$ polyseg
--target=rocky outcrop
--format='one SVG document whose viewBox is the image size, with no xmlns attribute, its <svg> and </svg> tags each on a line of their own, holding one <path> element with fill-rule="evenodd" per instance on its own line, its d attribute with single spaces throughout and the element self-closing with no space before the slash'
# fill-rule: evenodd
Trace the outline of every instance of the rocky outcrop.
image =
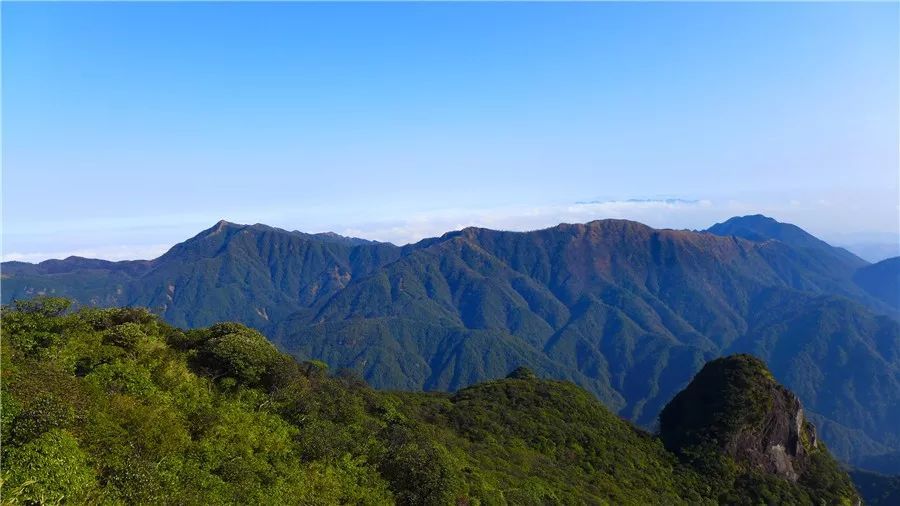
<svg viewBox="0 0 900 506">
<path fill-rule="evenodd" d="M 709 362 L 695 377 L 689 386 L 675 397 L 660 415 L 661 435 L 667 447 L 684 455 L 699 448 L 724 453 L 745 469 L 762 472 L 796 482 L 809 466 L 810 456 L 820 450 L 814 426 L 805 419 L 803 409 L 797 396 L 776 382 L 762 361 L 750 355 L 734 355 Z"/>
<path fill-rule="evenodd" d="M 726 447 L 726 451 L 738 461 L 748 463 L 769 473 L 777 475 L 796 482 L 810 451 L 818 447 L 814 426 L 806 421 L 799 399 L 792 393 L 778 385 L 772 392 L 772 404 L 759 427 L 746 427 L 737 434 Z"/>
</svg>

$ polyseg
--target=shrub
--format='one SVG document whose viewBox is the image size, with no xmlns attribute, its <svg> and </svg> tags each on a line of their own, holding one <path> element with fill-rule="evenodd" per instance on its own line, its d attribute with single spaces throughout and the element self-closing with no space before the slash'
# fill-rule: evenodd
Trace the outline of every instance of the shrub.
<svg viewBox="0 0 900 506">
<path fill-rule="evenodd" d="M 110 345 L 117 346 L 129 351 L 134 351 L 140 343 L 148 338 L 140 324 L 132 322 L 126 322 L 114 326 L 105 333 L 103 339 L 103 343 Z"/>
<path fill-rule="evenodd" d="M 19 444 L 25 443 L 32 440 L 53 429 L 67 428 L 75 419 L 75 414 L 73 408 L 65 402 L 52 394 L 46 393 L 32 400 L 25 407 L 15 418 L 12 422 L 12 441 Z"/>
<path fill-rule="evenodd" d="M 378 469 L 388 482 L 398 504 L 433 505 L 441 505 L 452 504 L 460 487 L 460 477 L 453 471 L 452 458 L 445 448 L 416 432 L 413 427 L 402 423 L 395 423 L 386 428 L 387 450 Z"/>
<path fill-rule="evenodd" d="M 536 375 L 530 368 L 526 367 L 518 367 L 506 376 L 510 379 L 519 379 L 528 380 L 537 379 Z"/>
<path fill-rule="evenodd" d="M 212 336 L 203 346 L 198 357 L 202 365 L 217 374 L 232 377 L 241 383 L 250 386 L 258 386 L 262 384 L 265 377 L 279 360 L 279 353 L 274 346 L 270 343 L 258 332 L 236 324 L 220 324 L 211 328 Z M 232 331 L 227 333 L 221 333 L 227 330 Z"/>
<path fill-rule="evenodd" d="M 94 473 L 87 463 L 87 457 L 71 434 L 62 429 L 52 429 L 34 440 L 20 447 L 10 449 L 4 465 L 6 475 L 3 486 L 4 495 L 10 493 L 25 501 L 32 501 L 37 503 L 70 502 L 75 503 L 82 502 L 96 485 Z"/>
<path fill-rule="evenodd" d="M 156 389 L 149 371 L 145 368 L 140 366 L 132 361 L 116 361 L 111 363 L 100 365 L 87 375 L 86 379 L 108 394 L 115 393 L 121 393 L 139 397 L 148 395 Z"/>
</svg>

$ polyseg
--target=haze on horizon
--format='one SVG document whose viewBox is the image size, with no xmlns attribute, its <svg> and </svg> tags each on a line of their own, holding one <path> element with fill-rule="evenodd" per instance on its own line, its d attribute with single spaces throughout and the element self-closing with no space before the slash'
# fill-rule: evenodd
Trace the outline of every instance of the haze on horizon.
<svg viewBox="0 0 900 506">
<path fill-rule="evenodd" d="M 898 247 L 900 223 L 900 6 L 895 3 L 506 4 L 110 3 L 2 3 L 3 259 L 32 261 L 76 255 L 112 259 L 151 258 L 221 219 L 315 232 L 328 231 L 401 244 L 471 225 L 520 231 L 603 218 L 629 218 L 657 227 L 702 229 L 736 215 L 761 213 L 798 225 L 836 245 Z"/>
</svg>

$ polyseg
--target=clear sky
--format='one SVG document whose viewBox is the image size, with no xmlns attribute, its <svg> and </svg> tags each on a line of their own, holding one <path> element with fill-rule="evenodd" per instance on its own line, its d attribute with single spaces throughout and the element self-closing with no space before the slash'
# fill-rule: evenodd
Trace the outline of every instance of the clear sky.
<svg viewBox="0 0 900 506">
<path fill-rule="evenodd" d="M 3 259 L 39 260 L 76 254 L 106 258 L 149 258 L 222 219 L 316 232 L 325 230 L 402 243 L 469 225 L 521 230 L 606 217 L 632 218 L 657 227 L 703 228 L 734 215 L 760 212 L 799 225 L 831 242 L 897 241 L 900 181 L 900 37 L 898 4 L 455 3 L 425 4 L 2 3 Z"/>
</svg>

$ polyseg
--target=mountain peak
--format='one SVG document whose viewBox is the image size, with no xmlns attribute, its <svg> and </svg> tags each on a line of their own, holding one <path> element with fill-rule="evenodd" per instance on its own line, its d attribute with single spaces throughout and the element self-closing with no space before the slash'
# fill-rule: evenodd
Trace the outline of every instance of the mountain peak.
<svg viewBox="0 0 900 506">
<path fill-rule="evenodd" d="M 217 222 L 211 227 L 201 232 L 197 237 L 206 237 L 218 234 L 224 230 L 230 228 L 242 228 L 246 226 L 227 221 L 227 220 L 222 219 Z"/>
<path fill-rule="evenodd" d="M 809 463 L 809 456 L 819 450 L 815 428 L 806 421 L 799 399 L 791 392 L 776 382 L 763 361 L 751 355 L 739 354 L 716 359 L 706 364 L 687 387 L 664 408 L 660 415 L 661 435 L 667 446 L 677 452 L 690 454 L 692 448 L 714 445 L 744 464 L 796 482 Z"/>
<path fill-rule="evenodd" d="M 775 219 L 771 217 L 759 213 L 756 214 L 748 215 L 732 217 L 727 221 L 741 221 L 752 222 L 775 223 L 780 223 Z"/>
<path fill-rule="evenodd" d="M 848 276 L 855 270 L 869 263 L 844 249 L 832 246 L 793 224 L 780 222 L 773 218 L 760 214 L 756 214 L 731 218 L 721 223 L 717 223 L 705 231 L 718 236 L 734 236 L 756 242 L 764 242 L 770 240 L 777 240 L 797 250 L 811 252 L 819 256 L 829 257 L 841 263 L 845 269 Z"/>
<path fill-rule="evenodd" d="M 251 225 L 235 223 L 222 219 L 211 227 L 201 232 L 192 239 L 204 239 L 215 236 L 223 231 L 232 230 L 236 231 L 241 230 L 253 232 L 270 232 L 300 237 L 309 240 L 342 244 L 347 246 L 368 245 L 380 244 L 379 242 L 360 238 L 344 236 L 331 231 L 316 233 L 308 233 L 297 230 L 292 231 L 260 223 L 256 223 Z"/>
<path fill-rule="evenodd" d="M 793 224 L 783 223 L 773 218 L 760 214 L 735 216 L 721 223 L 716 223 L 706 231 L 718 235 L 734 235 L 748 239 L 758 241 L 776 238 L 780 236 L 812 236 Z"/>
<path fill-rule="evenodd" d="M 721 224 L 736 227 L 751 227 L 758 228 L 763 227 L 771 229 L 776 229 L 780 228 L 802 230 L 801 228 L 789 223 L 781 222 L 774 218 L 763 214 L 753 214 L 751 215 L 737 216 L 730 218 Z"/>
<path fill-rule="evenodd" d="M 755 489 L 779 488 L 788 483 L 797 483 L 812 496 L 826 491 L 832 498 L 821 503 L 860 505 L 861 501 L 848 477 L 823 445 L 819 444 L 815 428 L 805 417 L 800 401 L 795 394 L 777 382 L 763 361 L 749 354 L 736 354 L 709 361 L 685 388 L 670 401 L 660 414 L 660 435 L 665 446 L 687 462 L 704 462 L 710 469 L 736 469 L 742 471 Z"/>
</svg>

